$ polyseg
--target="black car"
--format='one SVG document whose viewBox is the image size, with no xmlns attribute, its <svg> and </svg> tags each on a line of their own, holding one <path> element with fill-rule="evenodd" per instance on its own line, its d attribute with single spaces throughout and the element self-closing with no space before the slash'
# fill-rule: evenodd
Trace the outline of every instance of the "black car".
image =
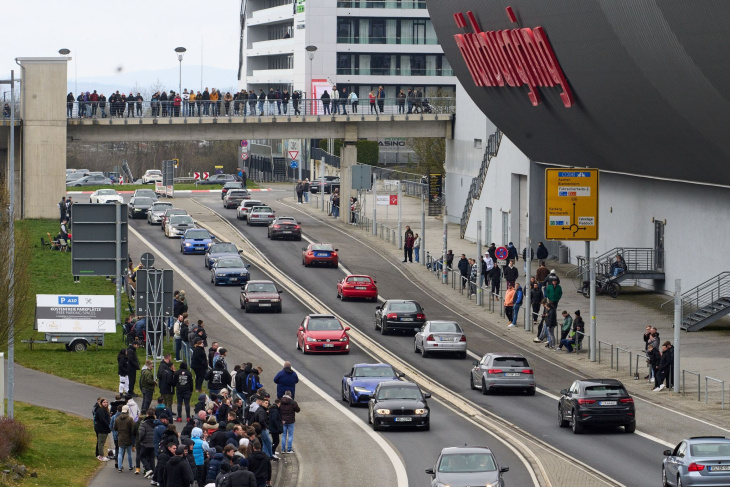
<svg viewBox="0 0 730 487">
<path fill-rule="evenodd" d="M 329 194 L 335 189 L 340 189 L 340 178 L 335 178 L 333 179 L 325 179 L 324 186 L 324 193 Z M 310 183 L 310 193 L 320 193 L 321 180 L 317 179 Z"/>
<path fill-rule="evenodd" d="M 432 396 L 428 393 L 422 393 L 418 385 L 414 383 L 403 381 L 390 381 L 379 383 L 368 403 L 368 421 L 375 431 L 385 428 L 394 427 L 413 427 L 428 431 L 430 427 L 430 410 L 426 400 Z"/>
<path fill-rule="evenodd" d="M 226 182 L 223 186 L 222 190 L 221 191 L 221 199 L 223 199 L 228 191 L 228 190 L 233 189 L 243 189 L 243 183 L 238 181 L 233 181 L 231 182 Z"/>
<path fill-rule="evenodd" d="M 381 306 L 376 306 L 375 317 L 375 328 L 380 330 L 383 336 L 391 331 L 405 331 L 412 335 L 414 328 L 420 328 L 425 323 L 426 319 L 423 309 L 418 302 L 411 300 L 388 300 Z"/>
<path fill-rule="evenodd" d="M 128 205 L 128 218 L 145 218 L 149 209 L 153 206 L 154 202 L 151 198 L 147 197 L 132 197 Z"/>
<path fill-rule="evenodd" d="M 268 227 L 268 238 L 272 239 L 279 238 L 283 239 L 290 238 L 301 241 L 301 225 L 292 217 L 277 217 Z"/>
<path fill-rule="evenodd" d="M 230 182 L 235 182 L 236 180 L 235 176 L 227 174 L 214 174 L 209 176 L 209 178 L 197 182 L 198 185 L 224 185 Z"/>
<path fill-rule="evenodd" d="M 585 379 L 574 381 L 570 388 L 561 390 L 562 395 L 559 401 L 559 426 L 572 428 L 574 434 L 579 434 L 583 432 L 584 426 L 624 426 L 626 433 L 634 433 L 636 425 L 634 401 L 620 381 L 613 379 Z"/>
</svg>

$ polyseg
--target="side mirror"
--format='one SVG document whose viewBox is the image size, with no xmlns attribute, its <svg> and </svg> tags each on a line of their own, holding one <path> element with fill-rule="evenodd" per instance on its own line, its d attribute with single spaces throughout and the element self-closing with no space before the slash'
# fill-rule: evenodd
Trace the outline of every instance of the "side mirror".
<svg viewBox="0 0 730 487">
<path fill-rule="evenodd" d="M 345 331 L 349 331 L 350 329 L 350 327 L 345 327 L 344 329 Z"/>
<path fill-rule="evenodd" d="M 373 281 L 374 284 L 377 284 L 377 281 Z"/>
<path fill-rule="evenodd" d="M 479 365 L 478 361 L 473 361 L 473 364 L 475 367 Z"/>
<path fill-rule="evenodd" d="M 351 376 L 348 372 L 346 375 L 345 373 L 343 377 L 346 378 L 352 377 Z"/>
<path fill-rule="evenodd" d="M 245 267 L 247 268 L 245 269 L 248 269 L 252 266 L 249 264 L 248 263 Z"/>
<path fill-rule="evenodd" d="M 509 467 L 501 467 L 499 471 L 501 473 L 505 473 L 509 471 Z"/>
<path fill-rule="evenodd" d="M 568 395 L 568 391 L 567 389 L 563 389 L 560 391 L 561 395 Z"/>
<path fill-rule="evenodd" d="M 241 254 L 243 253 L 243 250 L 238 250 L 238 253 Z"/>
<path fill-rule="evenodd" d="M 397 372 L 397 377 L 401 378 L 405 377 L 405 374 L 401 372 L 399 372 L 398 374 Z"/>
<path fill-rule="evenodd" d="M 429 474 L 430 475 L 434 475 L 434 469 L 432 468 L 427 468 L 429 469 L 425 469 L 425 473 Z"/>
<path fill-rule="evenodd" d="M 300 326 L 298 329 L 298 331 L 304 331 L 304 328 Z"/>
<path fill-rule="evenodd" d="M 428 399 L 431 398 L 431 393 L 425 393 L 424 396 L 424 398 Z"/>
<path fill-rule="evenodd" d="M 285 292 L 281 289 L 278 289 L 277 292 L 281 294 L 281 293 Z"/>
<path fill-rule="evenodd" d="M 376 306 L 375 309 L 378 310 L 382 309 L 382 307 L 380 306 Z"/>
<path fill-rule="evenodd" d="M 213 236 L 211 233 L 210 237 L 211 239 L 215 239 L 216 238 L 214 234 Z"/>
<path fill-rule="evenodd" d="M 245 290 L 245 285 L 242 285 L 241 288 L 242 291 Z"/>
<path fill-rule="evenodd" d="M 673 451 L 671 450 L 664 450 L 663 453 L 664 456 L 672 456 Z"/>
<path fill-rule="evenodd" d="M 339 251 L 339 249 L 335 248 L 337 249 L 334 249 L 335 252 Z"/>
<path fill-rule="evenodd" d="M 420 330 L 420 328 L 413 328 L 413 329 L 417 334 Z"/>
</svg>

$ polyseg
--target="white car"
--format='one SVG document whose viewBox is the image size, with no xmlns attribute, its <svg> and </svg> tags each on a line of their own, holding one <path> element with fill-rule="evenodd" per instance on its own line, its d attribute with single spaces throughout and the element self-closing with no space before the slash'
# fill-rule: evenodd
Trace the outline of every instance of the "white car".
<svg viewBox="0 0 730 487">
<path fill-rule="evenodd" d="M 426 321 L 422 327 L 416 333 L 414 339 L 414 353 L 421 353 L 424 358 L 431 353 L 457 353 L 461 359 L 467 358 L 467 342 L 466 337 L 461 327 L 456 322 L 450 321 Z"/>
<path fill-rule="evenodd" d="M 241 218 L 245 220 L 250 209 L 256 206 L 261 206 L 262 202 L 258 200 L 243 200 L 239 205 L 237 209 L 237 219 L 241 220 Z"/>
<path fill-rule="evenodd" d="M 184 234 L 187 229 L 196 228 L 195 223 L 192 217 L 188 215 L 174 215 L 167 219 L 164 229 L 165 235 L 172 238 L 179 238 Z"/>
<path fill-rule="evenodd" d="M 113 203 L 116 201 L 123 203 L 123 198 L 115 190 L 111 189 L 100 189 L 93 192 L 90 197 L 90 203 Z"/>
<path fill-rule="evenodd" d="M 142 178 L 142 184 L 148 184 L 158 182 L 163 182 L 163 176 L 161 170 L 147 170 Z"/>
</svg>

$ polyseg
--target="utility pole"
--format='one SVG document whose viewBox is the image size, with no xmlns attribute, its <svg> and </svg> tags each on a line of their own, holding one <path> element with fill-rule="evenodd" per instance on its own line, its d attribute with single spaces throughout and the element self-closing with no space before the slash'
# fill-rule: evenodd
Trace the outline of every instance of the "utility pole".
<svg viewBox="0 0 730 487">
<path fill-rule="evenodd" d="M 421 198 L 421 234 L 420 232 L 421 243 L 419 251 L 420 254 L 419 257 L 420 262 L 425 266 L 426 264 L 425 253 L 426 255 L 425 245 L 426 241 L 425 236 L 426 227 L 425 220 L 425 195 L 422 191 Z"/>
<path fill-rule="evenodd" d="M 397 227 L 398 231 L 398 246 L 399 250 L 403 250 L 403 242 L 402 219 L 402 186 L 401 181 L 398 181 L 398 194 L 397 192 L 398 202 L 397 208 L 398 216 L 398 223 Z"/>
<path fill-rule="evenodd" d="M 11 104 L 9 156 L 9 199 L 8 216 L 9 238 L 9 266 L 8 273 L 9 281 L 8 288 L 10 292 L 8 296 L 8 397 L 7 417 L 13 420 L 14 414 L 14 358 L 15 354 L 14 343 L 15 324 L 14 315 L 14 302 L 15 284 L 14 280 L 15 266 L 14 212 L 15 200 L 15 132 L 14 128 L 15 114 L 14 70 L 11 70 L 10 87 L 11 85 Z"/>
<path fill-rule="evenodd" d="M 682 317 L 681 279 L 675 279 L 674 314 L 674 340 L 673 363 L 673 381 L 674 385 L 673 389 L 675 393 L 679 393 L 680 369 L 680 340 Z"/>
<path fill-rule="evenodd" d="M 447 208 L 445 203 L 443 209 L 443 232 L 442 267 L 442 283 L 447 284 L 448 282 L 447 257 L 447 235 L 448 231 L 447 214 Z"/>
<path fill-rule="evenodd" d="M 320 171 L 320 194 L 322 198 L 322 211 L 325 212 L 325 156 L 322 156 L 321 160 Z"/>
<path fill-rule="evenodd" d="M 377 179 L 377 175 L 373 173 L 373 184 L 372 188 L 373 196 L 373 204 L 372 235 L 377 236 Z"/>
<path fill-rule="evenodd" d="M 524 313 L 524 327 L 525 331 L 530 332 L 532 331 L 532 319 L 531 296 L 530 294 L 531 290 L 530 284 L 531 274 L 531 261 L 532 257 L 531 238 L 527 236 L 527 244 L 525 256 L 525 285 L 523 291 L 523 299 L 525 311 Z"/>
<path fill-rule="evenodd" d="M 589 262 L 590 281 L 589 286 L 590 284 L 590 362 L 596 362 L 596 346 L 597 342 L 596 329 L 596 282 L 595 261 L 595 257 L 590 257 Z"/>
</svg>

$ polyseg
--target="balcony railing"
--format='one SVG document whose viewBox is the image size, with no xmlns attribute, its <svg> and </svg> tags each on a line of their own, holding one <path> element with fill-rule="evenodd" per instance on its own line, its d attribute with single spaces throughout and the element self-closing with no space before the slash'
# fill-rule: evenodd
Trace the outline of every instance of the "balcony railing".
<svg viewBox="0 0 730 487">
<path fill-rule="evenodd" d="M 385 9 L 426 9 L 426 1 L 406 0 L 374 1 L 370 0 L 338 0 L 337 5 L 338 8 L 362 8 Z"/>
<path fill-rule="evenodd" d="M 250 51 L 255 51 L 277 49 L 282 53 L 286 53 L 293 52 L 294 48 L 294 38 L 281 38 L 283 39 L 270 40 L 253 42 L 251 45 L 251 49 L 246 53 L 246 56 L 256 55 L 256 53 Z"/>
<path fill-rule="evenodd" d="M 375 37 L 365 36 L 361 37 L 349 36 L 337 36 L 337 44 L 366 44 L 371 45 L 384 44 L 421 45 L 439 45 L 438 37 Z"/>
<path fill-rule="evenodd" d="M 449 68 L 435 69 L 437 68 L 394 68 L 396 67 L 386 68 L 369 67 L 365 68 L 345 67 L 340 67 L 336 69 L 338 75 L 366 75 L 389 76 L 454 76 L 453 69 Z"/>
</svg>

